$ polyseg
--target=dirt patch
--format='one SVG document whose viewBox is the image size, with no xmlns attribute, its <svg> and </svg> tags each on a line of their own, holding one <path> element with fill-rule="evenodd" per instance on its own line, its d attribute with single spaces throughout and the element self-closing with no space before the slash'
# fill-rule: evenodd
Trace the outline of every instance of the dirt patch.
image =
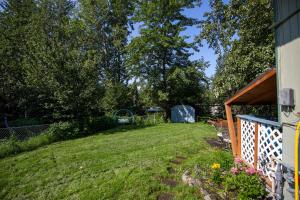
<svg viewBox="0 0 300 200">
<path fill-rule="evenodd" d="M 176 156 L 176 159 L 169 161 L 172 163 L 176 164 L 180 164 L 187 158 L 183 156 Z"/>
<path fill-rule="evenodd" d="M 213 138 L 207 138 L 206 141 L 210 146 L 217 148 L 222 149 L 226 148 L 226 144 L 222 142 L 217 139 Z"/>
<path fill-rule="evenodd" d="M 170 162 L 178 165 L 182 163 L 184 161 L 180 160 L 174 159 L 176 160 L 171 160 Z"/>
<path fill-rule="evenodd" d="M 169 178 L 163 178 L 162 177 L 161 182 L 171 187 L 174 187 L 178 184 L 177 181 Z"/>
<path fill-rule="evenodd" d="M 167 170 L 169 174 L 174 174 L 176 172 L 174 168 L 172 167 L 167 167 Z"/>
<path fill-rule="evenodd" d="M 172 200 L 174 196 L 172 194 L 168 193 L 162 193 L 157 196 L 157 200 Z"/>
</svg>

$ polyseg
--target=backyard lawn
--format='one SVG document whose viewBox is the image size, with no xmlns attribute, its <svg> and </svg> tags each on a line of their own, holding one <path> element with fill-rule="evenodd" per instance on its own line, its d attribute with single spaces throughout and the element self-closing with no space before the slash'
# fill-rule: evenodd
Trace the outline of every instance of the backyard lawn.
<svg viewBox="0 0 300 200">
<path fill-rule="evenodd" d="M 209 146 L 206 142 L 206 138 L 216 137 L 216 132 L 212 126 L 200 123 L 195 124 L 165 124 L 128 130 L 124 128 L 114 129 L 89 137 L 55 143 L 30 152 L 26 152 L 15 156 L 5 158 L 0 160 L 0 199 L 123 199 L 171 199 L 202 199 L 201 194 L 198 189 L 184 185 L 181 181 L 181 176 L 186 169 L 193 168 L 195 164 L 204 165 L 209 165 L 214 162 L 214 158 L 221 152 Z"/>
</svg>

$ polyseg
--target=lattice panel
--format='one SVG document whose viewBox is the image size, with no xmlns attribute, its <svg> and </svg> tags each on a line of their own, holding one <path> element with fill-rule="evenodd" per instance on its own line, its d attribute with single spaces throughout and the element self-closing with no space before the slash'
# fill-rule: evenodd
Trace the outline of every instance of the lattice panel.
<svg viewBox="0 0 300 200">
<path fill-rule="evenodd" d="M 248 121 L 244 120 L 241 120 L 241 157 L 248 163 L 253 165 L 254 163 L 254 156 L 255 138 L 255 122 Z"/>
<path fill-rule="evenodd" d="M 271 169 L 276 169 L 276 163 L 278 160 L 282 160 L 282 133 L 280 128 L 264 124 L 260 124 L 258 128 L 258 163 L 257 165 L 258 169 L 262 170 L 263 174 L 269 177 L 270 179 Z"/>
</svg>

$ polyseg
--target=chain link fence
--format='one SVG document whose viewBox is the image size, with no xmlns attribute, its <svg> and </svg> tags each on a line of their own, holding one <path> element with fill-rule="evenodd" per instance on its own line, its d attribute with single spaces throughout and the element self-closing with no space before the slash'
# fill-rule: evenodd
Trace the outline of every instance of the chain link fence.
<svg viewBox="0 0 300 200">
<path fill-rule="evenodd" d="M 11 137 L 15 137 L 20 140 L 25 140 L 31 137 L 33 137 L 39 135 L 49 128 L 49 124 L 43 124 L 41 125 L 34 125 L 28 126 L 14 127 L 4 128 L 0 128 L 0 140 L 4 140 Z"/>
</svg>

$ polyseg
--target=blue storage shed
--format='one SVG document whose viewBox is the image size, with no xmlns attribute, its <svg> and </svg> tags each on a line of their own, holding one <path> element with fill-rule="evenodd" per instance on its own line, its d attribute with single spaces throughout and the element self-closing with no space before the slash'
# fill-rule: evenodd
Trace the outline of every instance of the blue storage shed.
<svg viewBox="0 0 300 200">
<path fill-rule="evenodd" d="M 194 123 L 195 121 L 195 110 L 192 106 L 186 105 L 177 105 L 171 108 L 171 121 L 174 123 L 185 122 Z"/>
</svg>

